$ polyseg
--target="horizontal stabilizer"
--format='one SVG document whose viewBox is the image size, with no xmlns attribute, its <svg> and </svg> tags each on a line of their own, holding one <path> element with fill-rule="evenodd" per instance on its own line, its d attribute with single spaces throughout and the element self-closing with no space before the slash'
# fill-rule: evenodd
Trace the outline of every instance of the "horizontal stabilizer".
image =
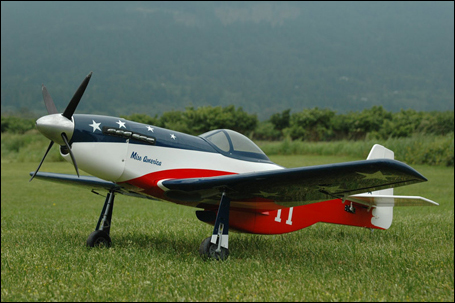
<svg viewBox="0 0 455 303">
<path fill-rule="evenodd" d="M 408 196 L 386 195 L 364 194 L 358 194 L 349 196 L 345 199 L 350 201 L 355 202 L 369 206 L 379 207 L 408 206 L 424 206 L 439 205 L 439 204 L 431 200 L 418 196 Z"/>
</svg>

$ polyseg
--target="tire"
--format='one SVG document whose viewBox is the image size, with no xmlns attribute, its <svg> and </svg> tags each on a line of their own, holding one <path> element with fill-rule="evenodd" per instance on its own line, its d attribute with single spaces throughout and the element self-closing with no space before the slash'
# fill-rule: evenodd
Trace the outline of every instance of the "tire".
<svg viewBox="0 0 455 303">
<path fill-rule="evenodd" d="M 90 234 L 87 240 L 87 246 L 90 247 L 98 247 L 102 248 L 104 247 L 108 248 L 111 246 L 112 242 L 108 234 L 105 232 L 101 230 L 96 230 Z"/>
<path fill-rule="evenodd" d="M 212 259 L 215 260 L 223 261 L 227 259 L 229 255 L 229 251 L 227 248 L 221 247 L 221 252 L 216 252 L 217 246 L 219 245 L 209 242 L 211 241 L 211 237 L 207 237 L 209 238 L 204 239 L 200 246 L 199 251 L 200 254 L 203 259 L 206 260 Z"/>
</svg>

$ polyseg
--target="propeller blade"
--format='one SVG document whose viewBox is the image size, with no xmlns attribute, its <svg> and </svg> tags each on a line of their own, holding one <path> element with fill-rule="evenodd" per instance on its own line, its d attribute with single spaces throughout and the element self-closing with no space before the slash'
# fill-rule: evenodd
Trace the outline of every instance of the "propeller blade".
<svg viewBox="0 0 455 303">
<path fill-rule="evenodd" d="M 42 85 L 42 92 L 45 105 L 48 112 L 48 114 L 54 114 L 58 113 L 58 112 L 52 98 L 44 85 Z"/>
<path fill-rule="evenodd" d="M 52 141 L 51 141 L 44 156 L 41 161 L 38 167 L 33 175 L 29 181 L 30 182 L 35 177 L 39 170 L 43 162 L 52 146 L 53 146 L 54 142 Z"/>
<path fill-rule="evenodd" d="M 77 107 L 81 99 L 82 95 L 83 95 L 92 75 L 91 71 L 83 81 L 76 92 L 68 105 L 62 115 L 68 119 L 71 120 L 71 118 Z"/>
<path fill-rule="evenodd" d="M 63 133 L 61 134 L 63 141 L 64 141 L 67 148 L 69 152 L 78 177 L 80 177 L 78 170 L 77 164 L 74 156 L 68 142 L 67 137 L 65 133 Z"/>
</svg>

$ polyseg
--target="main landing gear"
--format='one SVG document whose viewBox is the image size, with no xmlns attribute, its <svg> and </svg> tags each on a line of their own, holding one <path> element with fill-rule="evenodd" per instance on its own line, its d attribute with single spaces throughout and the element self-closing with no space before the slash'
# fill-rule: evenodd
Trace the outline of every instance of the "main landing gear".
<svg viewBox="0 0 455 303">
<path fill-rule="evenodd" d="M 221 199 L 218 211 L 216 218 L 213 232 L 211 237 L 206 238 L 200 245 L 199 252 L 202 258 L 206 260 L 211 259 L 219 260 L 223 261 L 227 259 L 229 254 L 228 245 L 229 216 L 230 199 L 226 197 L 225 193 L 223 193 Z"/>
<path fill-rule="evenodd" d="M 112 214 L 114 203 L 114 191 L 110 191 L 107 196 L 96 227 L 94 232 L 90 234 L 87 240 L 87 247 L 110 247 L 112 243 L 110 236 L 110 230 L 111 224 Z"/>
<path fill-rule="evenodd" d="M 229 219 L 230 200 L 223 192 L 221 199 L 216 218 L 212 236 L 205 239 L 200 245 L 199 252 L 203 259 L 207 260 L 210 259 L 225 261 L 229 256 L 228 243 Z M 115 191 L 110 191 L 106 197 L 105 202 L 98 221 L 95 231 L 91 233 L 87 240 L 87 247 L 110 247 L 112 243 L 109 235 L 110 235 L 111 222 L 114 202 Z"/>
</svg>

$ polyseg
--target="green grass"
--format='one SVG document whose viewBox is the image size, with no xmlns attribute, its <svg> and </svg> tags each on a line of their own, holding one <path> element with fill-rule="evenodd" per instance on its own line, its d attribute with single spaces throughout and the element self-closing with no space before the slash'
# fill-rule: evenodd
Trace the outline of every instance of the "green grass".
<svg viewBox="0 0 455 303">
<path fill-rule="evenodd" d="M 441 203 L 439 207 L 421 207 L 395 208 L 394 221 L 389 230 L 371 232 L 367 229 L 329 224 L 318 224 L 293 233 L 275 236 L 254 235 L 230 233 L 230 258 L 224 262 L 203 262 L 197 253 L 203 239 L 211 234 L 212 227 L 198 221 L 194 214 L 195 209 L 162 202 L 155 202 L 117 195 L 114 209 L 111 234 L 114 246 L 109 249 L 89 249 L 85 247 L 86 238 L 94 229 L 105 198 L 83 189 L 36 180 L 29 183 L 29 172 L 35 170 L 38 163 L 26 162 L 22 163 L 2 163 L 1 174 L 1 301 L 454 301 L 454 169 L 440 166 L 413 166 L 431 181 L 397 189 L 396 194 L 421 195 Z M 272 156 L 272 160 L 284 166 L 295 166 L 358 160 L 350 157 Z M 72 165 L 65 163 L 45 162 L 41 170 L 65 173 L 74 173 Z"/>
<path fill-rule="evenodd" d="M 2 162 L 34 162 L 38 166 L 50 142 L 47 138 L 42 135 L 35 129 L 33 129 L 24 134 L 5 133 L 1 133 L 1 156 Z M 46 160 L 56 162 L 61 161 L 65 161 L 60 155 L 59 150 L 60 149 L 54 146 L 46 157 Z"/>
</svg>

